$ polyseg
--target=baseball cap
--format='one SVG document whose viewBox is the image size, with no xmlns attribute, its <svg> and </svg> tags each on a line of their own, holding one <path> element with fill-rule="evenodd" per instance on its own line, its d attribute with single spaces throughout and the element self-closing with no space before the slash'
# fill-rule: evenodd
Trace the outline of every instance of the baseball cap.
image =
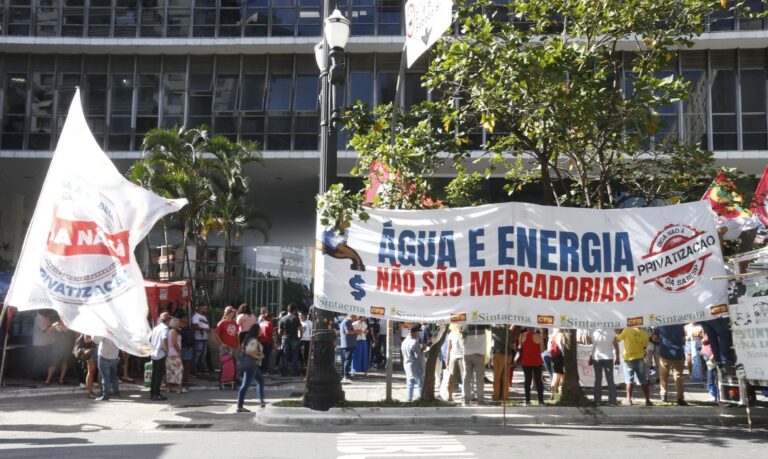
<svg viewBox="0 0 768 459">
<path fill-rule="evenodd" d="M 421 324 L 418 323 L 411 325 L 410 330 L 411 332 L 420 331 L 422 327 Z"/>
</svg>

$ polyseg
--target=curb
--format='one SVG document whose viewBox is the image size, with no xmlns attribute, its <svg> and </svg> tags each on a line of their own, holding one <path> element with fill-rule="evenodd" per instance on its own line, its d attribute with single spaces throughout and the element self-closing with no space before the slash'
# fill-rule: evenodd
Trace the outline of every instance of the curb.
<svg viewBox="0 0 768 459">
<path fill-rule="evenodd" d="M 253 422 L 265 426 L 274 427 L 297 426 L 377 426 L 410 425 L 449 426 L 456 425 L 503 425 L 502 408 L 333 408 L 326 412 L 313 411 L 307 408 L 284 408 L 268 405 L 266 409 L 258 411 L 253 418 Z M 506 425 L 566 425 L 570 424 L 589 425 L 673 425 L 690 424 L 720 426 L 747 426 L 746 410 L 737 408 L 709 407 L 647 407 L 604 407 L 598 408 L 551 407 L 543 408 L 535 407 L 508 408 L 506 415 Z M 753 410 L 752 417 L 753 426 L 768 426 L 768 410 Z"/>
</svg>

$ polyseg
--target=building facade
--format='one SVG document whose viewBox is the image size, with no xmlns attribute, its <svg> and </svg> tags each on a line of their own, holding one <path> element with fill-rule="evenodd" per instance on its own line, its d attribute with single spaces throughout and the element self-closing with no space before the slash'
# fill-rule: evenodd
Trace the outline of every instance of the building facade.
<svg viewBox="0 0 768 459">
<path fill-rule="evenodd" d="M 314 199 L 318 186 L 318 73 L 312 49 L 321 37 L 322 0 L 3 0 L 0 9 L 0 216 L 0 258 L 15 259 L 74 90 L 80 86 L 87 118 L 97 140 L 123 171 L 139 156 L 143 136 L 154 127 L 207 125 L 212 134 L 256 141 L 262 146 L 265 165 L 251 165 L 254 205 L 272 218 L 271 245 L 311 247 L 314 234 Z M 720 162 L 759 175 L 768 158 L 768 67 L 768 22 L 723 14 L 710 18 L 708 29 L 691 50 L 681 51 L 668 70 L 692 81 L 690 99 L 669 107 L 661 114 L 666 122 L 650 143 L 669 135 L 710 148 Z M 346 101 L 361 100 L 373 106 L 393 101 L 403 40 L 402 0 L 339 0 L 339 8 L 351 21 L 351 37 L 348 45 Z M 418 81 L 427 64 L 420 62 L 406 73 L 404 103 L 411 104 L 429 97 Z M 339 172 L 342 176 L 351 169 L 355 153 L 342 151 Z M 245 245 L 262 245 L 261 235 L 250 234 L 238 243 Z M 474 135 L 472 148 L 482 149 L 485 132 Z M 751 1 L 752 10 L 763 10 L 763 2 Z M 631 92 L 631 75 L 627 75 L 625 89 Z"/>
</svg>

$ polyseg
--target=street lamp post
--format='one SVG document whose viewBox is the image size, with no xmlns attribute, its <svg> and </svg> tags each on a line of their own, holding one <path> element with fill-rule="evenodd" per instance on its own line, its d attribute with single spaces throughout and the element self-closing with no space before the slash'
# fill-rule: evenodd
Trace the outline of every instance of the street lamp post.
<svg viewBox="0 0 768 459">
<path fill-rule="evenodd" d="M 336 179 L 337 157 L 337 139 L 338 125 L 342 114 L 343 92 L 345 77 L 344 49 L 349 35 L 349 22 L 336 7 L 336 0 L 324 0 L 324 27 L 323 40 L 315 46 L 315 56 L 320 72 L 320 101 L 321 109 L 320 132 L 320 156 L 319 193 L 325 192 Z M 315 307 L 313 315 L 313 327 L 310 345 L 311 349 L 304 395 L 304 406 L 314 410 L 326 411 L 343 400 L 344 394 L 341 389 L 340 376 L 334 369 L 336 334 L 333 321 L 333 314 Z"/>
</svg>

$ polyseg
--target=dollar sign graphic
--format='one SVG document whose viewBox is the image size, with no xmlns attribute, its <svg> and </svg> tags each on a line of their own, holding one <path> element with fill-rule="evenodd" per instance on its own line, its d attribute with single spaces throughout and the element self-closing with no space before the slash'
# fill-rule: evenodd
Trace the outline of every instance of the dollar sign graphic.
<svg viewBox="0 0 768 459">
<path fill-rule="evenodd" d="M 355 290 L 349 293 L 356 299 L 354 300 L 360 301 L 366 294 L 365 290 L 362 287 L 364 281 L 361 275 L 356 275 L 349 280 L 349 285 Z"/>
</svg>

